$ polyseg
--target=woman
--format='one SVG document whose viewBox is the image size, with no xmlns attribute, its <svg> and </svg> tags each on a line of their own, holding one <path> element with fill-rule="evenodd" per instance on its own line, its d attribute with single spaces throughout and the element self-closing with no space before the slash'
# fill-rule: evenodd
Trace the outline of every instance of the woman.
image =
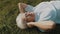
<svg viewBox="0 0 60 34">
<path fill-rule="evenodd" d="M 60 12 L 59 11 L 60 11 L 60 1 L 50 1 L 50 2 L 43 2 L 38 4 L 37 6 L 34 7 L 30 5 L 28 5 L 23 3 L 20 3 L 18 5 L 19 6 L 20 14 L 18 16 L 16 22 L 17 22 L 17 26 L 20 23 L 19 27 L 22 29 L 28 28 L 27 27 L 30 27 L 30 28 L 34 26 L 38 27 L 43 33 L 44 31 L 49 31 L 49 30 L 52 30 L 53 28 L 55 28 L 55 24 L 57 23 L 57 24 L 60 24 L 59 20 L 60 21 L 59 17 L 60 18 L 59 14 L 60 15 Z M 21 23 L 24 28 L 21 28 Z M 22 20 L 22 21 L 18 22 L 19 20 Z M 26 10 L 27 12 L 25 12 Z M 21 17 L 22 14 L 22 17 Z M 23 14 L 25 14 L 23 15 Z M 19 16 L 20 15 L 20 16 Z M 20 18 L 20 19 L 19 19 Z M 24 26 L 23 25 L 24 25 Z M 27 26 L 26 25 L 27 25 Z M 26 26 L 26 27 L 25 26 Z"/>
</svg>

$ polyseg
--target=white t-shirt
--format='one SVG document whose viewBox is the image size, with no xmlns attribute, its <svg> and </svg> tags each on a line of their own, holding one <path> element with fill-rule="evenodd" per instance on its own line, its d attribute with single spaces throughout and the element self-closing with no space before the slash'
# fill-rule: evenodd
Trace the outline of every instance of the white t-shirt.
<svg viewBox="0 0 60 34">
<path fill-rule="evenodd" d="M 35 14 L 35 19 L 36 23 L 38 21 L 44 21 L 48 20 L 46 21 L 51 20 L 55 22 L 55 23 L 60 24 L 60 15 L 59 17 L 60 13 L 60 1 L 52 1 L 48 2 L 44 2 L 40 3 L 36 6 L 34 7 L 29 5 L 24 9 L 27 11 L 34 12 Z"/>
<path fill-rule="evenodd" d="M 29 5 L 24 9 L 29 12 L 34 12 L 35 14 L 35 20 L 36 22 L 45 21 L 51 20 L 58 24 L 60 24 L 60 1 L 52 1 L 48 2 L 44 2 L 40 3 L 36 6 L 34 7 Z M 40 29 L 43 33 L 45 31 L 41 29 Z"/>
</svg>

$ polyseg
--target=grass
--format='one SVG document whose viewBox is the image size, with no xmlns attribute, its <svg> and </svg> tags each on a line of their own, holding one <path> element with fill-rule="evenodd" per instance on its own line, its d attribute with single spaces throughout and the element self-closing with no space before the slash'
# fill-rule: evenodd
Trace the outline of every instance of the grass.
<svg viewBox="0 0 60 34">
<path fill-rule="evenodd" d="M 46 34 L 39 31 L 38 32 L 36 28 L 23 30 L 19 29 L 16 25 L 16 21 L 15 23 L 16 18 L 19 13 L 18 6 L 16 5 L 20 2 L 26 3 L 34 6 L 43 1 L 43 0 L 4 0 L 0 0 L 0 34 Z M 44 1 L 48 1 L 46 0 L 44 0 Z M 57 31 L 58 31 L 58 30 L 57 29 Z"/>
</svg>

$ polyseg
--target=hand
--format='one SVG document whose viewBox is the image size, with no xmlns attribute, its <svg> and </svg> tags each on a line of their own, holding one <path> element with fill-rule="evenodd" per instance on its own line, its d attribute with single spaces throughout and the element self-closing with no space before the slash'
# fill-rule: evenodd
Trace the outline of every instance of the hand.
<svg viewBox="0 0 60 34">
<path fill-rule="evenodd" d="M 30 22 L 26 24 L 28 25 L 27 26 L 30 28 L 32 28 L 34 26 L 34 22 Z"/>
<path fill-rule="evenodd" d="M 26 21 L 29 22 L 34 22 L 35 18 L 35 14 L 32 12 L 27 12 L 25 13 Z"/>
<path fill-rule="evenodd" d="M 27 4 L 23 3 L 19 3 L 17 4 L 24 8 L 28 7 L 27 6 Z"/>
<path fill-rule="evenodd" d="M 28 16 L 34 16 L 34 13 L 32 12 L 26 12 L 25 15 Z"/>
</svg>

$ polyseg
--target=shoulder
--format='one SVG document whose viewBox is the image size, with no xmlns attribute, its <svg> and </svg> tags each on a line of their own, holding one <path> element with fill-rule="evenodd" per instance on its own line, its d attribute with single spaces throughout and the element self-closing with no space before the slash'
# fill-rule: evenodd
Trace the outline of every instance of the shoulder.
<svg viewBox="0 0 60 34">
<path fill-rule="evenodd" d="M 49 7 L 49 2 L 43 2 L 39 3 L 39 4 L 35 6 L 35 9 L 34 11 L 38 10 L 36 11 L 40 11 L 46 8 L 47 7 Z"/>
</svg>

